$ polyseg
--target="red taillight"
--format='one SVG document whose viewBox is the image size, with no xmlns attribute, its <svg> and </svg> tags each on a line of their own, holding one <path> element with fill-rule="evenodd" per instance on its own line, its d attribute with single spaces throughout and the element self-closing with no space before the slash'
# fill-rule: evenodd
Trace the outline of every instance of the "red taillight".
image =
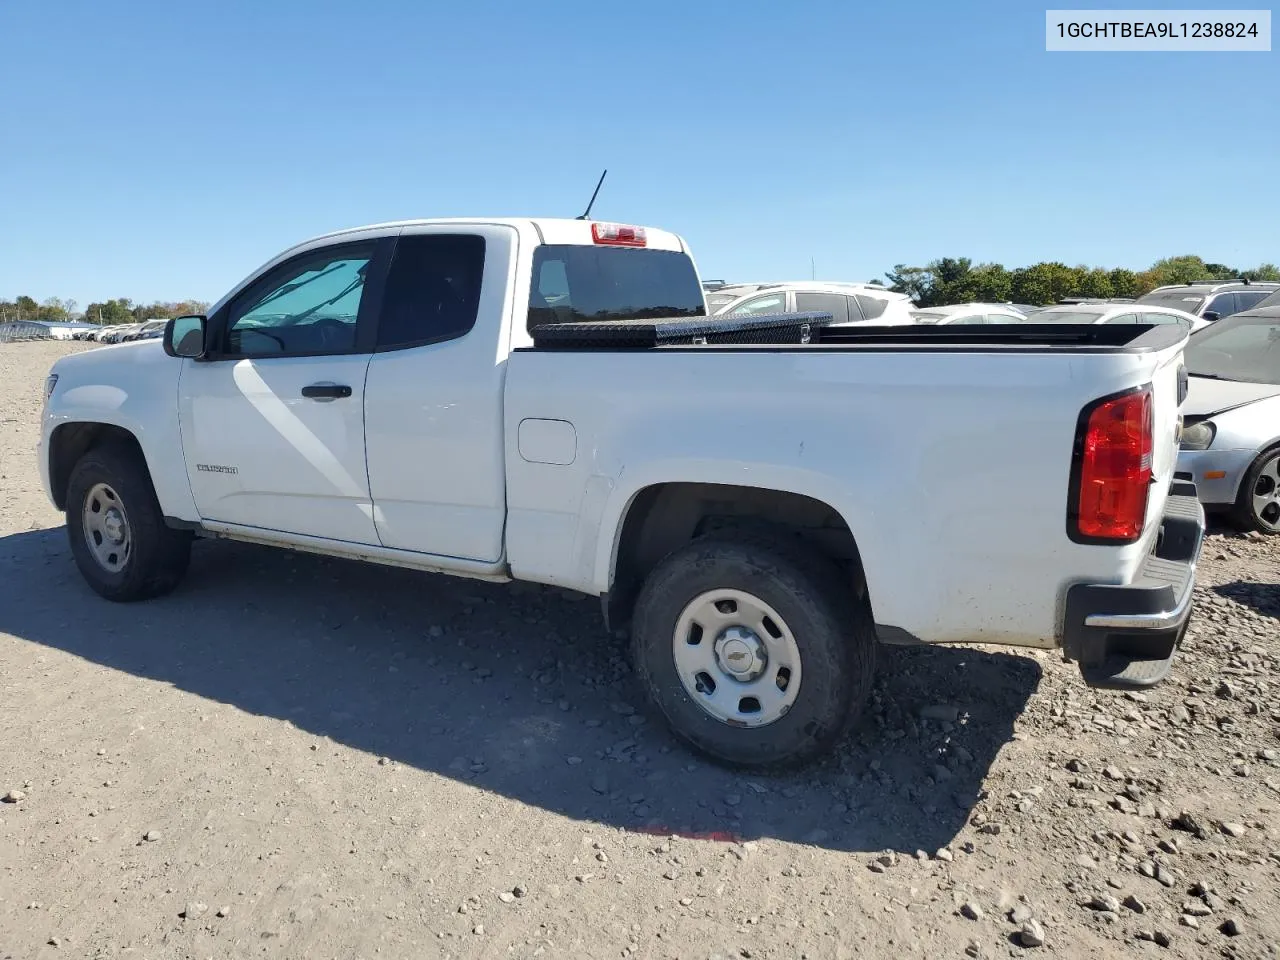
<svg viewBox="0 0 1280 960">
<path fill-rule="evenodd" d="M 1083 423 L 1076 463 L 1078 492 L 1075 504 L 1075 534 L 1080 539 L 1090 541 L 1133 542 L 1143 533 L 1152 468 L 1154 426 L 1151 388 L 1102 401 L 1088 411 Z"/>
<path fill-rule="evenodd" d="M 644 228 L 620 224 L 592 222 L 592 236 L 595 243 L 600 244 L 633 247 L 645 247 L 647 242 Z"/>
</svg>

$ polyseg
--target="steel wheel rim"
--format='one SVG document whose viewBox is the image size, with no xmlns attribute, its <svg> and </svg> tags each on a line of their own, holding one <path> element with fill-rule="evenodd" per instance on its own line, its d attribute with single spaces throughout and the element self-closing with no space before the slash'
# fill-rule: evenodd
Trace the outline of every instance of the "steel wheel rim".
<svg viewBox="0 0 1280 960">
<path fill-rule="evenodd" d="M 796 700 L 802 679 L 801 656 L 792 631 L 776 610 L 756 596 L 734 589 L 716 589 L 699 594 L 680 612 L 672 639 L 673 661 L 685 692 L 705 713 L 721 722 L 736 727 L 762 727 L 776 722 L 789 712 Z"/>
<path fill-rule="evenodd" d="M 91 488 L 85 497 L 82 513 L 82 526 L 85 540 L 90 553 L 101 568 L 110 573 L 118 573 L 125 567 L 131 554 L 132 542 L 131 530 L 127 513 L 120 498 L 111 486 L 105 483 L 98 483 Z"/>
<path fill-rule="evenodd" d="M 1280 455 L 1275 455 L 1268 459 L 1263 465 L 1257 477 L 1252 492 L 1252 512 L 1259 525 L 1272 532 L 1280 533 Z"/>
</svg>

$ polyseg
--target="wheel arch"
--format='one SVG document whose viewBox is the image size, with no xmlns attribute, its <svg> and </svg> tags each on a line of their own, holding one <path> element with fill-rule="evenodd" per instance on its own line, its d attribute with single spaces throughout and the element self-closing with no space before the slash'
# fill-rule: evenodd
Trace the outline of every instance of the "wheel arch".
<svg viewBox="0 0 1280 960">
<path fill-rule="evenodd" d="M 141 443 L 136 435 L 127 428 L 115 424 L 93 421 L 72 421 L 59 424 L 50 434 L 48 457 L 50 489 L 56 508 L 66 510 L 67 489 L 71 474 L 79 460 L 92 449 L 107 445 L 113 445 L 127 450 L 139 458 L 150 478 L 150 469 Z"/>
<path fill-rule="evenodd" d="M 852 589 L 861 597 L 867 590 L 860 545 L 845 515 L 825 499 L 790 489 L 708 481 L 657 481 L 641 487 L 632 493 L 613 527 L 614 535 L 600 582 L 607 585 L 602 597 L 605 618 L 612 630 L 626 625 L 646 574 L 667 554 L 701 535 L 733 528 L 796 537 L 844 569 Z"/>
</svg>

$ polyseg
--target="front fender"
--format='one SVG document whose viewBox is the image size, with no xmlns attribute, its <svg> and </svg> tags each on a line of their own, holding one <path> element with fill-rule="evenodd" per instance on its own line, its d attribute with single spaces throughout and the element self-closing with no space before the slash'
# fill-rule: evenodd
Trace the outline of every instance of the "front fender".
<svg viewBox="0 0 1280 960">
<path fill-rule="evenodd" d="M 182 362 L 166 355 L 157 340 L 108 347 L 64 358 L 52 367 L 59 379 L 45 407 L 39 449 L 41 477 L 47 493 L 56 504 L 59 498 L 53 482 L 61 429 L 78 424 L 99 424 L 127 432 L 139 443 L 164 515 L 196 523 L 199 519 L 185 468 L 178 415 L 177 386 Z"/>
</svg>

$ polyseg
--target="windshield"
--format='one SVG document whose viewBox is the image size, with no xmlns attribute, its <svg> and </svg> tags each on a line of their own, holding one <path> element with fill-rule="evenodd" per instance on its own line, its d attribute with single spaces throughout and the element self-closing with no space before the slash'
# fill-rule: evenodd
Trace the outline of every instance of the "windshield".
<svg viewBox="0 0 1280 960">
<path fill-rule="evenodd" d="M 542 324 L 571 322 L 706 316 L 704 296 L 693 262 L 686 254 L 675 251 L 575 245 L 543 245 L 535 248 L 528 314 L 528 330 Z"/>
<path fill-rule="evenodd" d="M 1280 384 L 1280 316 L 1266 317 L 1236 315 L 1215 323 L 1192 336 L 1184 350 L 1184 361 L 1190 375 L 1245 382 Z"/>
<path fill-rule="evenodd" d="M 912 311 L 915 322 L 923 324 L 935 324 L 940 322 L 948 316 L 944 313 Z"/>
<path fill-rule="evenodd" d="M 1204 305 L 1206 296 L 1187 290 L 1172 290 L 1151 293 L 1138 298 L 1138 303 L 1168 307 L 1181 310 L 1185 312 L 1198 315 L 1198 311 Z"/>
<path fill-rule="evenodd" d="M 1045 324 L 1049 323 L 1066 324 L 1096 324 L 1103 315 L 1103 311 L 1067 310 L 1060 311 L 1054 310 L 1041 310 L 1030 315 L 1021 323 L 1032 324 Z"/>
</svg>

